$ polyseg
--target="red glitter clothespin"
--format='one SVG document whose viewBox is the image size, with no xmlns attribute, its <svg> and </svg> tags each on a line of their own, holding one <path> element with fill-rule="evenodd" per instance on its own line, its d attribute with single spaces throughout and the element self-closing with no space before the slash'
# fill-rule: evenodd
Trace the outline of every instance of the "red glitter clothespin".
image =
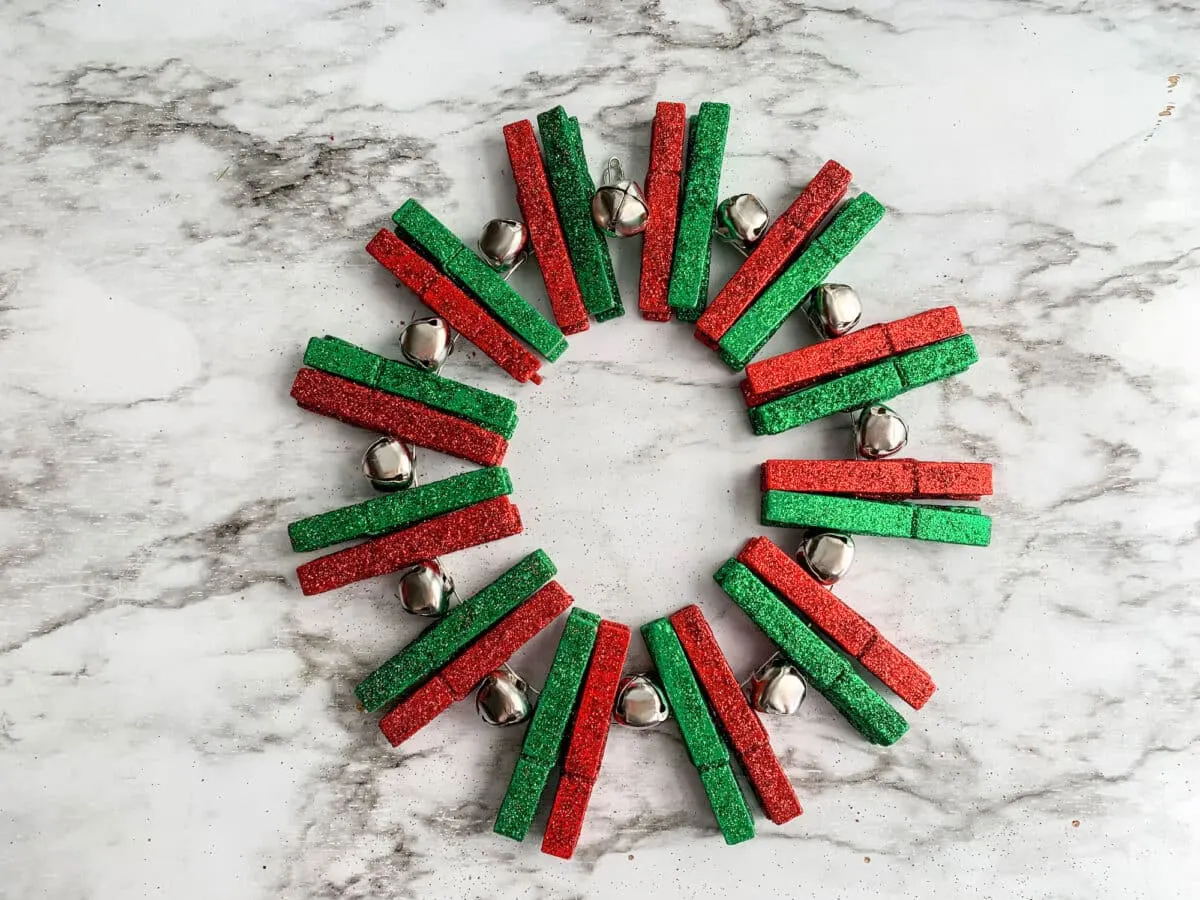
<svg viewBox="0 0 1200 900">
<path fill-rule="evenodd" d="M 463 337 L 472 343 L 518 381 L 541 384 L 540 361 L 475 301 L 467 295 L 445 275 L 395 234 L 387 230 L 380 230 L 367 246 L 367 252 L 379 262 Z"/>
<path fill-rule="evenodd" d="M 643 247 L 639 291 L 639 309 L 644 319 L 660 322 L 670 321 L 671 312 L 667 301 L 679 213 L 679 200 L 685 136 L 687 128 L 685 104 L 661 102 L 657 105 L 652 127 L 650 158 L 645 182 L 648 216 L 643 236 Z"/>
<path fill-rule="evenodd" d="M 977 500 L 992 493 L 992 464 L 969 462 L 937 462 L 908 459 L 864 460 L 809 460 L 771 459 L 763 463 L 761 469 L 761 487 L 763 491 L 776 490 L 845 495 L 887 500 L 926 499 Z"/>
<path fill-rule="evenodd" d="M 582 688 L 558 787 L 544 835 L 542 852 L 562 858 L 570 858 L 576 848 L 592 790 L 599 773 L 607 740 L 613 706 L 630 641 L 630 629 L 621 623 L 601 620 L 588 671 Z"/>
<path fill-rule="evenodd" d="M 302 408 L 346 423 L 487 466 L 500 464 L 509 446 L 503 437 L 478 425 L 423 404 L 313 369 L 300 369 L 294 381 L 290 394 Z"/>
<path fill-rule="evenodd" d="M 570 606 L 572 598 L 557 582 L 551 581 L 502 619 L 428 681 L 394 707 L 380 719 L 379 726 L 390 743 L 395 746 L 410 738 L 456 701 L 464 699 L 487 674 L 502 665 L 520 648 Z"/>
<path fill-rule="evenodd" d="M 920 709 L 935 691 L 935 685 L 927 672 L 883 637 L 874 626 L 816 581 L 796 562 L 767 538 L 759 537 L 749 541 L 736 558 L 779 594 L 914 709 Z"/>
<path fill-rule="evenodd" d="M 555 320 L 564 334 L 573 334 L 587 330 L 589 326 L 588 315 L 575 275 L 556 210 L 532 123 L 528 119 L 504 125 L 503 133 L 517 191 L 517 200 L 534 249 Z"/>
<path fill-rule="evenodd" d="M 801 814 L 801 805 L 770 744 L 768 735 L 758 716 L 749 705 L 742 690 L 699 607 L 691 604 L 673 614 L 670 621 L 706 695 L 758 797 L 765 813 L 775 824 L 782 824 Z"/>
<path fill-rule="evenodd" d="M 520 533 L 522 525 L 518 509 L 506 497 L 501 496 L 421 522 L 415 525 L 315 559 L 298 567 L 297 572 L 301 589 L 305 595 L 317 594 L 368 578 L 390 573 L 419 562 Z"/>
</svg>

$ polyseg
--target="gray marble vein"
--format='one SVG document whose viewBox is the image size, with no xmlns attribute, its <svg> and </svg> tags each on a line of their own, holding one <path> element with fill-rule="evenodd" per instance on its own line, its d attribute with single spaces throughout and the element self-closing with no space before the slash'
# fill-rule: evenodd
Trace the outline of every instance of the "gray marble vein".
<svg viewBox="0 0 1200 900">
<path fill-rule="evenodd" d="M 1200 126 L 1194 112 L 1200 8 L 1161 1 L 797 4 L 724 0 L 369 3 L 12 0 L 0 7 L 0 780 L 0 898 L 286 898 L 861 897 L 1179 898 L 1195 896 L 1200 730 L 1196 585 L 1200 580 L 1200 370 L 1193 336 L 1200 330 Z M 297 588 L 286 522 L 368 496 L 354 463 L 370 436 L 298 410 L 287 394 L 307 337 L 328 332 L 395 356 L 398 328 L 422 307 L 361 249 L 401 200 L 414 195 L 464 236 L 493 216 L 517 214 L 500 125 L 562 103 L 580 119 L 594 165 L 611 152 L 644 172 L 654 102 L 724 100 L 734 107 L 721 193 L 753 190 L 778 212 L 827 158 L 838 158 L 890 213 L 837 273 L 863 295 L 869 323 L 956 303 L 983 357 L 965 376 L 901 397 L 915 457 L 995 462 L 994 545 L 975 549 L 866 538 L 839 594 L 933 673 L 940 689 L 895 748 L 868 747 L 819 696 L 796 718 L 768 722 L 774 745 L 807 810 L 734 849 L 723 845 L 676 729 L 613 733 L 576 858 L 566 863 L 537 852 L 546 810 L 523 846 L 490 832 L 522 731 L 486 729 L 464 702 L 396 751 L 355 706 L 352 686 L 420 628 L 398 611 L 388 578 L 305 599 Z M 684 328 L 627 317 L 580 334 L 540 388 L 516 385 L 468 345 L 448 372 L 519 400 L 521 420 L 509 457 L 526 534 L 450 558 L 462 589 L 472 592 L 537 545 L 548 550 L 580 605 L 633 625 L 697 601 L 741 676 L 772 648 L 711 582 L 711 571 L 756 533 L 757 463 L 770 456 L 841 456 L 849 433 L 833 419 L 769 439 L 750 436 L 735 379 Z M 523 648 L 513 663 L 538 684 L 555 648 L 557 625 Z M 627 307 L 635 307 L 640 243 L 613 246 Z M 788 323 L 767 349 L 779 352 L 812 340 L 800 323 Z M 424 454 L 425 479 L 464 470 L 455 460 Z M 735 270 L 736 256 L 716 247 L 714 286 Z M 512 283 L 544 305 L 534 265 Z M 649 665 L 635 639 L 629 670 Z"/>
</svg>

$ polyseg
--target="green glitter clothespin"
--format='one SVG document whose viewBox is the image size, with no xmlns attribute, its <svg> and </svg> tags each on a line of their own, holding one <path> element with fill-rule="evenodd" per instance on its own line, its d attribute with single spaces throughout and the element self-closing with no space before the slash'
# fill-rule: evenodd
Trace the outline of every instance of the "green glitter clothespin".
<svg viewBox="0 0 1200 900">
<path fill-rule="evenodd" d="M 859 676 L 848 661 L 813 632 L 770 587 L 736 559 L 729 559 L 713 576 L 725 592 L 785 654 L 803 673 L 811 684 L 869 741 L 886 746 L 895 743 L 908 729 L 907 721 Z"/>
<path fill-rule="evenodd" d="M 681 190 L 681 207 L 668 291 L 668 303 L 680 320 L 695 322 L 707 307 L 713 221 L 718 202 L 718 195 L 730 115 L 729 104 L 706 102 L 701 104 L 697 115 L 689 118 L 687 163 Z"/>
<path fill-rule="evenodd" d="M 524 840 L 535 816 L 550 773 L 558 765 L 567 724 L 576 705 L 577 697 L 589 664 L 600 621 L 600 616 L 576 607 L 569 614 L 552 664 L 524 739 L 523 745 L 495 822 L 494 831 L 518 841 Z"/>
<path fill-rule="evenodd" d="M 969 335 L 961 335 L 913 351 L 803 389 L 748 410 L 753 432 L 760 435 L 776 434 L 832 414 L 844 412 L 887 400 L 907 391 L 965 371 L 979 359 L 973 340 Z"/>
<path fill-rule="evenodd" d="M 307 552 L 354 539 L 381 536 L 419 522 L 499 496 L 511 494 L 513 489 L 509 472 L 504 467 L 491 467 L 465 473 L 305 518 L 288 524 L 288 532 L 294 552 Z"/>
<path fill-rule="evenodd" d="M 679 640 L 668 619 L 663 618 L 647 623 L 641 630 L 663 684 L 672 712 L 676 719 L 693 763 L 698 771 L 716 819 L 727 844 L 736 844 L 754 837 L 755 832 L 753 819 L 732 771 L 729 752 L 715 725 Z"/>
<path fill-rule="evenodd" d="M 556 326 L 519 294 L 489 265 L 469 249 L 445 226 L 414 199 L 408 199 L 393 215 L 393 222 L 404 237 L 438 265 L 482 304 L 492 316 L 525 341 L 549 361 L 555 361 L 567 348 L 566 338 Z"/>
<path fill-rule="evenodd" d="M 911 538 L 937 542 L 984 546 L 990 543 L 991 519 L 972 506 L 946 506 L 872 500 L 853 497 L 773 490 L 765 492 L 762 499 L 761 520 L 764 525 L 810 528 L 875 536 Z"/>
<path fill-rule="evenodd" d="M 846 257 L 884 215 L 884 207 L 870 194 L 862 193 L 844 205 L 835 218 L 743 314 L 719 341 L 719 355 L 735 371 L 741 371 L 776 332 L 786 319 L 803 301 L 812 289 L 825 280 L 834 267 Z"/>
<path fill-rule="evenodd" d="M 556 568 L 544 551 L 537 549 L 476 594 L 454 607 L 443 617 L 365 679 L 355 689 L 356 695 L 367 711 L 374 712 L 393 702 L 423 682 L 457 655 L 484 632 L 549 582 L 557 572 Z"/>
<path fill-rule="evenodd" d="M 586 309 L 599 322 L 622 316 L 624 312 L 606 238 L 592 220 L 591 205 L 596 186 L 588 170 L 577 118 L 569 117 L 561 105 L 536 116 L 545 156 L 545 165 L 555 205 L 577 281 Z"/>
<path fill-rule="evenodd" d="M 372 353 L 336 337 L 310 338 L 303 360 L 305 365 L 380 390 L 415 401 L 475 423 L 508 439 L 512 438 L 517 422 L 516 404 L 507 398 Z"/>
</svg>

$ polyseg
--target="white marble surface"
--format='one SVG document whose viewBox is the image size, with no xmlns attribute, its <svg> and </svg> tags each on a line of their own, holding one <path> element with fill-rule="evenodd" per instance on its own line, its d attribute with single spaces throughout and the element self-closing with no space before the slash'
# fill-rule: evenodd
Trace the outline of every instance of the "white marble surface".
<svg viewBox="0 0 1200 900">
<path fill-rule="evenodd" d="M 847 9 L 766 3 L 427 2 L 421 4 L 12 0 L 0 9 L 0 783 L 0 898 L 195 898 L 704 896 L 1169 898 L 1193 896 L 1198 879 L 1197 578 L 1200 278 L 1200 127 L 1193 108 L 1200 12 L 1188 3 L 863 3 Z M 769 725 L 807 813 L 735 849 L 723 846 L 676 732 L 614 733 L 577 858 L 568 864 L 492 835 L 489 827 L 521 734 L 485 729 L 462 703 L 398 752 L 353 705 L 351 686 L 417 629 L 398 613 L 384 578 L 312 599 L 299 595 L 284 529 L 289 520 L 366 496 L 352 464 L 368 436 L 296 409 L 286 394 L 306 337 L 328 331 L 385 352 L 416 305 L 361 249 L 404 197 L 418 196 L 461 233 L 515 210 L 499 126 L 562 102 L 581 119 L 592 160 L 613 149 L 643 171 L 654 100 L 721 99 L 735 106 L 722 193 L 752 189 L 778 211 L 827 157 L 839 158 L 891 213 L 838 273 L 866 297 L 869 322 L 956 302 L 984 357 L 965 377 L 903 397 L 916 457 L 990 460 L 996 463 L 995 542 L 985 550 L 866 539 L 842 595 L 933 671 L 942 688 L 894 749 L 868 747 L 817 697 L 799 718 Z M 846 437 L 829 421 L 768 440 L 750 436 L 732 377 L 682 328 L 627 318 L 580 335 L 540 389 L 514 385 L 476 353 L 455 361 L 452 374 L 520 399 L 522 422 L 510 454 L 526 535 L 450 559 L 464 589 L 476 588 L 535 545 L 548 549 L 580 604 L 635 625 L 692 601 L 702 603 L 735 665 L 748 671 L 768 646 L 709 580 L 712 569 L 756 532 L 755 464 L 767 456 L 837 455 Z M 517 664 L 540 681 L 557 628 L 523 650 Z M 617 249 L 618 270 L 631 305 L 638 262 L 636 241 Z M 779 350 L 808 339 L 798 324 L 776 338 Z M 718 249 L 713 282 L 726 278 L 733 260 Z M 534 270 L 517 283 L 544 303 Z M 428 476 L 456 468 L 431 459 Z"/>
</svg>

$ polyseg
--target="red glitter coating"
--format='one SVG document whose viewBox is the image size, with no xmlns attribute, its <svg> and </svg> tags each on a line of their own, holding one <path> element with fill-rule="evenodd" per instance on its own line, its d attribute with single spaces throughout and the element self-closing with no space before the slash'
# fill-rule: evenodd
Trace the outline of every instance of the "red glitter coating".
<svg viewBox="0 0 1200 900">
<path fill-rule="evenodd" d="M 317 370 L 301 369 L 294 380 L 291 394 L 301 408 L 362 428 L 396 437 L 414 444 L 487 466 L 498 465 L 504 458 L 509 444 L 503 437 L 476 424 L 414 401 Z"/>
<path fill-rule="evenodd" d="M 380 719 L 379 726 L 393 747 L 411 737 L 456 701 L 464 699 L 487 674 L 501 665 L 536 634 L 548 625 L 571 604 L 572 598 L 555 582 L 550 582 L 491 628 L 454 660 Z"/>
<path fill-rule="evenodd" d="M 936 689 L 927 672 L 882 637 L 874 626 L 813 579 L 801 566 L 766 537 L 750 539 L 737 558 L 813 623 L 914 709 L 920 709 Z"/>
<path fill-rule="evenodd" d="M 914 461 L 916 466 L 913 498 L 976 500 L 993 493 L 992 464 L 988 463 L 922 462 Z"/>
<path fill-rule="evenodd" d="M 781 397 L 827 378 L 846 373 L 887 357 L 890 352 L 883 329 L 879 326 L 871 326 L 834 339 L 827 340 L 747 365 L 741 386 L 747 405 L 753 407 Z"/>
<path fill-rule="evenodd" d="M 865 494 L 905 496 L 915 483 L 912 467 L 909 460 L 817 460 L 769 459 L 761 465 L 761 491 L 780 490 L 805 492 L 860 495 Z"/>
<path fill-rule="evenodd" d="M 577 776 L 595 778 L 599 771 L 607 739 L 608 727 L 622 670 L 630 641 L 630 630 L 627 625 L 607 620 L 601 620 L 586 677 L 580 691 L 578 705 L 567 752 L 563 765 L 565 771 Z"/>
<path fill-rule="evenodd" d="M 297 572 L 301 589 L 305 595 L 317 594 L 368 578 L 393 572 L 405 566 L 520 533 L 522 525 L 518 509 L 505 497 L 498 497 L 465 508 L 441 515 L 396 532 L 317 558 L 298 567 Z"/>
<path fill-rule="evenodd" d="M 586 677 L 579 694 L 579 700 L 563 765 L 563 773 L 546 827 L 542 851 L 563 858 L 570 858 L 578 842 L 591 791 L 600 769 L 607 740 L 613 707 L 630 640 L 630 629 L 621 623 L 601 620 Z"/>
<path fill-rule="evenodd" d="M 582 824 L 594 785 L 594 779 L 564 773 L 560 778 L 541 846 L 541 852 L 564 859 L 570 859 L 575 851 L 581 832 Z"/>
<path fill-rule="evenodd" d="M 865 460 L 806 460 L 772 459 L 763 463 L 761 469 L 761 486 L 763 491 L 776 490 L 856 496 L 877 499 L 936 499 L 977 500 L 992 493 L 992 465 L 988 463 L 954 462 L 930 462 L 911 459 Z"/>
<path fill-rule="evenodd" d="M 700 608 L 691 604 L 673 614 L 670 621 L 708 699 L 757 795 L 766 814 L 775 824 L 782 824 L 801 814 L 802 808 L 788 778 L 771 748 L 768 735 L 757 715 L 749 705 Z"/>
<path fill-rule="evenodd" d="M 851 182 L 851 173 L 837 162 L 829 160 L 768 231 L 698 320 L 695 332 L 697 339 L 714 349 L 727 331 L 782 271 L 824 218 L 844 196 Z"/>
<path fill-rule="evenodd" d="M 555 320 L 563 334 L 575 334 L 589 329 L 588 315 L 567 249 L 533 127 L 528 119 L 504 125 L 503 132 L 517 190 L 517 200 L 533 246 Z"/>
<path fill-rule="evenodd" d="M 570 606 L 574 600 L 557 581 L 551 581 L 486 632 L 462 653 L 443 668 L 442 675 L 457 699 L 464 699 L 486 675 L 509 659 L 514 653 Z"/>
<path fill-rule="evenodd" d="M 914 709 L 920 709 L 937 689 L 928 673 L 878 632 L 876 638 L 859 656 L 860 663 L 877 677 Z"/>
<path fill-rule="evenodd" d="M 921 313 L 881 325 L 884 330 L 893 353 L 902 353 L 935 343 L 948 338 L 964 334 L 964 329 L 956 307 L 947 306 L 928 310 Z"/>
<path fill-rule="evenodd" d="M 877 633 L 873 626 L 810 576 L 804 569 L 769 539 L 762 537 L 751 539 L 736 558 L 780 594 L 846 651 L 856 658 L 871 642 Z"/>
<path fill-rule="evenodd" d="M 440 675 L 435 674 L 432 678 L 391 709 L 379 722 L 381 731 L 393 747 L 410 738 L 441 713 L 451 706 L 455 698 Z"/>
<path fill-rule="evenodd" d="M 963 327 L 955 307 L 944 307 L 926 311 L 894 322 L 875 325 L 747 365 L 741 387 L 748 406 L 758 406 L 825 379 L 837 376 L 881 361 L 892 356 L 963 334 Z"/>
<path fill-rule="evenodd" d="M 739 753 L 739 760 L 744 771 L 751 782 L 764 812 L 773 823 L 781 825 L 802 814 L 803 809 L 787 774 L 769 743 L 765 743 Z"/>
<path fill-rule="evenodd" d="M 687 128 L 686 109 L 684 103 L 668 102 L 657 102 L 652 126 L 649 173 L 658 173 L 679 175 L 683 172 L 684 156 L 684 141 Z"/>
<path fill-rule="evenodd" d="M 472 343 L 518 381 L 541 384 L 540 361 L 477 303 L 469 297 L 432 264 L 391 231 L 381 229 L 366 247 L 368 252 L 455 330 Z"/>
<path fill-rule="evenodd" d="M 680 176 L 683 164 L 684 142 L 687 127 L 685 105 L 678 103 L 659 102 L 657 106 L 652 128 L 650 156 L 645 184 L 648 209 L 647 225 L 644 232 L 639 294 L 639 309 L 644 319 L 659 322 L 670 321 L 671 313 L 667 300 L 679 212 Z"/>
</svg>

